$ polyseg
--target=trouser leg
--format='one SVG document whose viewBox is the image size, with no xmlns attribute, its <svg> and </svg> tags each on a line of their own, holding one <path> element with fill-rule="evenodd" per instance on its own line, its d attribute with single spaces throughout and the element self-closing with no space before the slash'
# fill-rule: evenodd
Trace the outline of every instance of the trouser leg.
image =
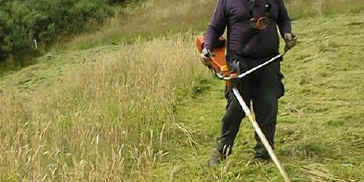
<svg viewBox="0 0 364 182">
<path fill-rule="evenodd" d="M 249 106 L 252 99 L 256 118 L 256 119 L 262 130 L 272 147 L 274 147 L 274 138 L 278 106 L 278 98 L 282 96 L 284 92 L 284 88 L 281 82 L 282 76 L 280 73 L 280 62 L 276 62 L 263 68 L 255 73 L 240 81 L 237 87 L 245 102 Z M 222 128 L 221 135 L 219 138 L 218 150 L 221 154 L 228 155 L 231 151 L 235 139 L 240 127 L 241 122 L 245 114 L 242 109 L 240 104 L 231 91 L 226 92 L 227 104 L 226 111 L 222 121 Z M 257 144 L 256 147 L 256 151 L 263 149 L 266 152 L 258 136 L 256 135 Z"/>
<path fill-rule="evenodd" d="M 226 93 L 227 104 L 226 109 L 225 115 L 223 117 L 222 122 L 222 126 L 221 135 L 218 139 L 218 150 L 222 153 L 226 155 L 230 154 L 232 150 L 233 144 L 239 130 L 242 119 L 246 116 L 242 109 L 240 104 L 233 93 L 232 90 L 227 90 Z M 249 105 L 249 101 L 250 99 L 246 91 L 245 92 L 241 89 L 239 89 L 245 102 Z"/>
<path fill-rule="evenodd" d="M 284 89 L 281 80 L 280 68 L 279 61 L 268 66 L 257 73 L 257 82 L 256 89 L 257 91 L 253 99 L 253 106 L 257 122 L 271 146 L 274 148 L 274 138 L 276 127 L 277 116 L 278 110 L 278 99 L 283 95 Z M 255 136 L 257 143 L 255 148 L 257 156 L 255 157 L 260 157 L 265 158 L 269 157 L 267 152 L 265 148 L 257 134 L 255 132 Z"/>
<path fill-rule="evenodd" d="M 267 95 L 254 99 L 253 101 L 253 105 L 257 123 L 259 125 L 267 139 L 272 147 L 273 149 L 274 147 L 274 137 L 275 133 L 277 116 L 278 106 L 278 102 L 277 98 L 273 95 Z M 255 132 L 255 136 L 257 143 L 257 147 L 261 147 L 261 143 L 260 139 L 256 133 Z"/>
</svg>

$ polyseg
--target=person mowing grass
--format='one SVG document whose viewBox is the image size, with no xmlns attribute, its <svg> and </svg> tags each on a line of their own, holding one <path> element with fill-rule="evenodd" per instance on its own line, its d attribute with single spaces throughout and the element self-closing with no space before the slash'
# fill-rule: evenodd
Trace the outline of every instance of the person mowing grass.
<svg viewBox="0 0 364 182">
<path fill-rule="evenodd" d="M 283 0 L 219 0 L 207 29 L 204 46 L 201 55 L 202 60 L 206 61 L 213 55 L 212 50 L 227 28 L 226 60 L 230 70 L 241 73 L 254 67 L 279 54 L 279 40 L 278 29 L 285 42 L 285 52 L 295 46 L 297 38 L 292 32 L 290 19 L 285 6 Z M 242 93 L 244 101 L 253 107 L 257 121 L 273 149 L 278 107 L 278 99 L 284 95 L 284 86 L 282 82 L 283 75 L 280 71 L 280 62 L 276 61 L 263 68 L 258 70 L 244 78 L 233 82 L 234 86 Z M 212 167 L 218 164 L 232 153 L 232 148 L 242 120 L 245 116 L 239 103 L 232 92 L 227 86 L 225 93 L 225 97 L 227 101 L 226 110 L 225 114 L 222 119 L 222 130 L 217 142 L 217 146 L 207 164 Z M 255 134 L 256 141 L 255 152 L 255 158 L 264 160 L 269 159 L 269 155 L 264 146 L 257 135 Z"/>
</svg>

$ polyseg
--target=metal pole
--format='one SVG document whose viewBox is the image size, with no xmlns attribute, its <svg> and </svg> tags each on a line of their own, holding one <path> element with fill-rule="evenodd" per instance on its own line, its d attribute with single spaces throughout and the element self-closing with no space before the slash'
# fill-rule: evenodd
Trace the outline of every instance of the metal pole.
<svg viewBox="0 0 364 182">
<path fill-rule="evenodd" d="M 219 73 L 214 70 L 213 70 L 217 78 L 222 79 L 220 80 L 225 80 L 240 79 L 257 70 L 275 61 L 279 58 L 284 56 L 286 52 L 282 53 L 284 54 L 279 54 L 265 62 L 257 66 L 252 68 L 249 70 L 234 77 L 231 76 L 225 77 Z"/>
<path fill-rule="evenodd" d="M 284 169 L 281 165 L 272 148 L 269 143 L 264 134 L 260 128 L 258 124 L 252 116 L 250 110 L 246 104 L 238 91 L 235 87 L 232 88 L 233 92 L 242 107 L 243 110 L 251 122 L 257 134 L 261 140 L 263 144 L 267 150 L 271 158 L 279 170 L 285 181 L 286 182 L 291 182 L 287 174 Z"/>
</svg>

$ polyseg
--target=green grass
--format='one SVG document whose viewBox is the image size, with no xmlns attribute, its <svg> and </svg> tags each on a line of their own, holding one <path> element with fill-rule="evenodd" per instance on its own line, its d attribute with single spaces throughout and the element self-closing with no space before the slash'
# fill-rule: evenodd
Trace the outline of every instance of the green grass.
<svg viewBox="0 0 364 182">
<path fill-rule="evenodd" d="M 206 163 L 215 145 L 215 138 L 219 135 L 221 120 L 225 108 L 224 83 L 213 78 L 199 62 L 194 42 L 200 31 L 192 29 L 183 33 L 163 33 L 146 38 L 140 35 L 131 45 L 121 41 L 113 45 L 102 39 L 114 34 L 91 34 L 66 44 L 70 49 L 55 50 L 40 58 L 38 63 L 15 72 L 8 72 L 0 77 L 0 134 L 1 138 L 0 153 L 0 181 L 186 181 L 283 181 L 273 163 L 260 163 L 253 160 L 255 140 L 252 125 L 244 119 L 232 156 L 226 162 L 213 169 L 206 168 Z M 364 136 L 363 131 L 364 101 L 364 79 L 363 13 L 352 13 L 299 19 L 292 24 L 299 38 L 298 45 L 287 54 L 282 64 L 282 70 L 285 75 L 286 94 L 280 101 L 275 151 L 293 181 L 352 181 L 359 182 L 364 181 Z M 155 16 L 161 16 L 165 13 L 179 14 L 175 9 L 162 10 L 167 4 L 145 4 L 144 8 L 161 7 Z M 87 42 L 93 38 L 101 42 L 92 45 L 87 49 Z M 189 12 L 187 3 L 184 12 Z M 130 25 L 131 34 L 135 27 Z M 204 4 L 203 0 L 194 2 Z"/>
</svg>

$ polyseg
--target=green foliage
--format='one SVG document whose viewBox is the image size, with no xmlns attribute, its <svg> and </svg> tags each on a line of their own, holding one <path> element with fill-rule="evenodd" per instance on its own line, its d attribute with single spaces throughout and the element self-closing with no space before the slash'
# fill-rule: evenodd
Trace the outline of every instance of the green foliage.
<svg viewBox="0 0 364 182">
<path fill-rule="evenodd" d="M 108 17 L 112 15 L 111 7 L 102 0 L 81 0 L 77 1 L 73 0 L 29 0 L 25 1 L 21 0 L 2 0 L 0 4 L 0 60 L 3 60 L 10 55 L 19 55 L 33 51 L 35 48 L 35 41 L 46 45 L 60 37 L 62 35 L 68 35 L 85 31 L 90 22 L 101 23 Z"/>
</svg>

